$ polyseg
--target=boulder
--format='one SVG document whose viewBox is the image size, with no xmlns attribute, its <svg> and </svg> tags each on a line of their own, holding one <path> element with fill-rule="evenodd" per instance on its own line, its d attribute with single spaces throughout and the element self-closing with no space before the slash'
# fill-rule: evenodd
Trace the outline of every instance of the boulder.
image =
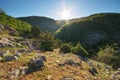
<svg viewBox="0 0 120 80">
<path fill-rule="evenodd" d="M 44 65 L 44 60 L 41 58 L 32 58 L 29 63 L 29 65 L 28 63 L 29 67 L 39 68 L 39 69 L 43 67 Z"/>
<path fill-rule="evenodd" d="M 6 56 L 5 59 L 5 61 L 10 61 L 18 59 L 18 57 L 16 56 Z"/>
</svg>

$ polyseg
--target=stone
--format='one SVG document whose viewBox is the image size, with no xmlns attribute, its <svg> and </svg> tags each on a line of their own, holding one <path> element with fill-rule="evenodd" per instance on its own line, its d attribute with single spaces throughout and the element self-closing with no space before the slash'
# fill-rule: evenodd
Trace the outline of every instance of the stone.
<svg viewBox="0 0 120 80">
<path fill-rule="evenodd" d="M 69 59 L 64 62 L 64 63 L 68 65 L 74 66 L 74 62 L 75 63 L 72 59 Z"/>
<path fill-rule="evenodd" d="M 111 76 L 112 80 L 120 80 L 120 71 L 118 67 L 118 70 Z"/>
<path fill-rule="evenodd" d="M 15 56 L 6 56 L 5 59 L 5 61 L 10 61 L 15 60 L 19 57 Z"/>
<path fill-rule="evenodd" d="M 39 57 L 45 61 L 47 60 L 46 57 L 47 56 L 41 56 Z"/>
<path fill-rule="evenodd" d="M 9 77 L 12 78 L 17 78 L 23 75 L 25 75 L 29 72 L 29 68 L 25 66 L 26 67 L 22 66 L 24 67 L 16 68 L 17 69 L 11 68 L 13 69 L 9 70 Z"/>
<path fill-rule="evenodd" d="M 96 68 L 93 67 L 89 69 L 89 71 L 92 75 L 96 75 L 94 74 L 98 73 L 96 69 Z"/>
<path fill-rule="evenodd" d="M 61 63 L 57 64 L 61 67 L 66 65 L 64 63 Z"/>
<path fill-rule="evenodd" d="M 9 50 L 4 51 L 0 52 L 0 56 L 2 57 L 8 54 L 9 52 Z"/>
<path fill-rule="evenodd" d="M 27 67 L 20 67 L 20 71 L 21 73 L 19 74 L 23 75 L 27 75 L 25 74 L 29 73 L 29 68 Z"/>
<path fill-rule="evenodd" d="M 62 80 L 75 80 L 75 79 L 69 76 L 64 76 Z"/>
<path fill-rule="evenodd" d="M 0 52 L 0 56 L 2 57 L 6 55 L 6 52 L 2 51 L 4 52 Z"/>
<path fill-rule="evenodd" d="M 29 63 L 29 65 L 30 67 L 41 68 L 44 66 L 44 60 L 41 58 L 32 58 Z"/>
<path fill-rule="evenodd" d="M 99 64 L 97 64 L 97 66 L 100 70 L 101 69 L 101 65 Z"/>
</svg>

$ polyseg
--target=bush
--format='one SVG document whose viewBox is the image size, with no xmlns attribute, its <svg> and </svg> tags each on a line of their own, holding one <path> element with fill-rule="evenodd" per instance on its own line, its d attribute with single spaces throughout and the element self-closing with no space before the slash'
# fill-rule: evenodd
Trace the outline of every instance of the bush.
<svg viewBox="0 0 120 80">
<path fill-rule="evenodd" d="M 115 70 L 116 69 L 120 67 L 120 53 L 118 49 L 117 51 L 117 47 L 114 45 L 109 45 L 111 46 L 107 45 L 104 49 L 100 49 L 100 51 L 98 53 L 97 60 L 105 63 L 112 66 Z"/>
<path fill-rule="evenodd" d="M 44 51 L 49 51 L 53 50 L 54 42 L 54 38 L 53 34 L 47 32 L 45 33 L 41 33 L 39 37 L 39 42 L 41 42 L 37 44 L 39 44 L 39 48 Z"/>
<path fill-rule="evenodd" d="M 61 44 L 62 46 L 62 41 L 58 39 L 54 40 L 54 48 L 60 48 Z"/>
<path fill-rule="evenodd" d="M 53 45 L 51 41 L 45 41 L 41 42 L 41 43 L 39 47 L 42 51 L 49 51 L 53 50 Z"/>
<path fill-rule="evenodd" d="M 88 56 L 88 52 L 82 47 L 80 43 L 79 42 L 76 46 L 71 48 L 71 52 L 75 54 L 77 54 L 83 56 Z"/>
<path fill-rule="evenodd" d="M 71 46 L 69 44 L 65 43 L 63 43 L 60 47 L 60 52 L 67 53 L 69 53 L 71 48 Z"/>
</svg>

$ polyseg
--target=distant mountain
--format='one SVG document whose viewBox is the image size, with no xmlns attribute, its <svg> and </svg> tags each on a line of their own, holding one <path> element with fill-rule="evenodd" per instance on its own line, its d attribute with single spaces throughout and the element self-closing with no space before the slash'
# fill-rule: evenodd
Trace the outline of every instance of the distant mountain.
<svg viewBox="0 0 120 80">
<path fill-rule="evenodd" d="M 120 14 L 118 13 L 99 13 L 101 14 L 96 14 L 86 17 L 72 20 L 67 24 L 66 24 L 62 27 L 56 32 L 56 38 L 62 39 L 63 41 L 72 42 L 80 42 L 88 47 L 92 45 L 93 46 L 102 44 L 100 45 L 104 44 L 113 43 L 113 42 L 115 43 L 119 43 L 120 45 Z"/>
<path fill-rule="evenodd" d="M 57 24 L 55 20 L 50 18 L 44 17 L 34 16 L 31 16 L 27 17 L 22 17 L 16 18 L 22 20 L 32 25 L 33 26 L 39 27 L 42 31 L 54 32 L 59 29 L 60 26 L 58 25 Z"/>
</svg>

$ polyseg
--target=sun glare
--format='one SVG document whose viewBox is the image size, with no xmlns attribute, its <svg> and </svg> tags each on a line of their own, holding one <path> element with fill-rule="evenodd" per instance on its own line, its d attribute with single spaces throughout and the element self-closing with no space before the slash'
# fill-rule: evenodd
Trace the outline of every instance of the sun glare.
<svg viewBox="0 0 120 80">
<path fill-rule="evenodd" d="M 67 21 L 71 18 L 72 14 L 71 16 L 71 9 L 67 9 L 64 7 L 60 13 L 59 12 L 61 19 L 63 19 Z"/>
</svg>

